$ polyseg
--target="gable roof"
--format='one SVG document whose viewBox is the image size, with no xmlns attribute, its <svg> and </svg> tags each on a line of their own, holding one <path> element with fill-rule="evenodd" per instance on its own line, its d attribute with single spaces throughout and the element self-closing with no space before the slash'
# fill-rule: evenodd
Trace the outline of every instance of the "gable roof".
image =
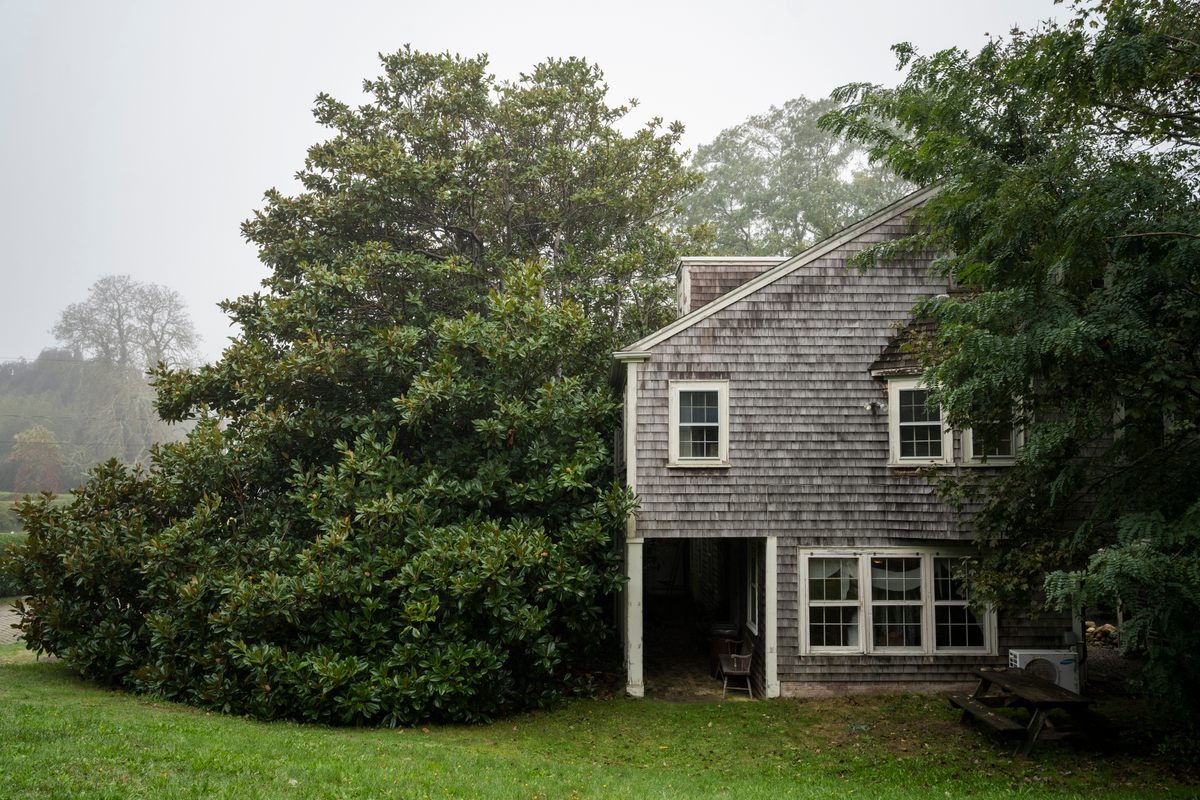
<svg viewBox="0 0 1200 800">
<path fill-rule="evenodd" d="M 617 361 L 646 360 L 649 356 L 649 349 L 752 294 L 833 251 L 887 221 L 922 204 L 939 190 L 936 186 L 917 191 L 847 227 L 751 280 L 734 290 L 687 314 L 636 342 L 612 354 Z"/>
</svg>

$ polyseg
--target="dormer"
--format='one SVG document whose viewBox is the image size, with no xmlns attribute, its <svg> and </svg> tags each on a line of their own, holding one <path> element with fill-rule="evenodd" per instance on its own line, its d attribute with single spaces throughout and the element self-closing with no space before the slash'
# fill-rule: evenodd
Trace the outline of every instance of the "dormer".
<svg viewBox="0 0 1200 800">
<path fill-rule="evenodd" d="M 676 274 L 678 307 L 680 317 L 735 289 L 788 259 L 778 256 L 765 257 L 684 257 L 679 260 Z"/>
</svg>

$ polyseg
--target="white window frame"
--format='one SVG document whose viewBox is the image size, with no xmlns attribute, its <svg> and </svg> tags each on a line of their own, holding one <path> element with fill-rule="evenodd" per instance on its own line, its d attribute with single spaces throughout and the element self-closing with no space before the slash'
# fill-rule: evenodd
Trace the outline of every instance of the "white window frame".
<svg viewBox="0 0 1200 800">
<path fill-rule="evenodd" d="M 750 540 L 748 546 L 746 614 L 746 627 L 756 636 L 759 632 L 760 608 L 759 596 L 760 592 L 760 566 L 761 560 L 758 546 L 756 540 Z"/>
<path fill-rule="evenodd" d="M 669 452 L 668 465 L 674 467 L 685 467 L 708 468 L 729 466 L 729 382 L 725 380 L 675 380 L 669 382 L 669 425 L 668 444 Z M 683 391 L 716 391 L 718 398 L 718 456 L 714 458 L 683 458 L 679 457 L 680 396 Z"/>
<path fill-rule="evenodd" d="M 985 612 L 980 620 L 984 629 L 984 648 L 965 646 L 936 646 L 936 607 L 965 607 L 970 609 L 969 594 L 967 599 L 940 601 L 936 600 L 936 590 L 932 582 L 934 575 L 933 562 L 939 558 L 961 561 L 965 556 L 961 554 L 940 553 L 932 555 L 928 558 L 928 567 L 930 578 L 931 631 L 934 637 L 933 644 L 935 654 L 973 654 L 982 652 L 987 648 L 992 647 L 992 632 L 996 627 L 992 620 L 995 615 L 991 610 Z M 977 617 L 982 616 L 977 613 Z"/>
<path fill-rule="evenodd" d="M 964 429 L 961 435 L 962 463 L 967 466 L 1010 466 L 1016 463 L 1019 454 L 1024 445 L 1024 429 L 1020 426 L 1015 426 L 1012 431 L 1013 439 L 1013 456 L 992 456 L 976 457 L 973 452 L 973 428 Z"/>
<path fill-rule="evenodd" d="M 935 602 L 933 562 L 935 558 L 961 558 L 969 556 L 968 552 L 956 549 L 881 547 L 877 548 L 809 549 L 799 552 L 799 595 L 800 651 L 802 655 L 811 655 L 950 656 L 972 655 L 993 656 L 998 655 L 997 616 L 994 607 L 977 612 L 977 616 L 984 629 L 984 647 L 936 647 Z M 874 645 L 873 604 L 870 597 L 870 560 L 874 557 L 893 558 L 920 557 L 922 582 L 921 647 L 878 647 Z M 858 559 L 858 600 L 859 642 L 858 646 L 828 647 L 811 645 L 810 636 L 809 561 L 813 558 Z"/>
<path fill-rule="evenodd" d="M 944 413 L 940 414 L 942 453 L 940 457 L 900 457 L 900 392 L 908 390 L 923 390 L 928 389 L 919 377 L 901 377 L 888 379 L 889 466 L 902 466 L 943 465 L 953 463 L 953 437 L 951 428 L 947 426 Z"/>
</svg>

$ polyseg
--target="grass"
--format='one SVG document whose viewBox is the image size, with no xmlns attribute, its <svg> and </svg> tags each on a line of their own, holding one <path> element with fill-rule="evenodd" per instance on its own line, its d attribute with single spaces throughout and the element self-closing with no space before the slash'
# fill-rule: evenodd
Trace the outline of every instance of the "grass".
<svg viewBox="0 0 1200 800">
<path fill-rule="evenodd" d="M 1195 797 L 1198 788 L 1147 754 L 1115 755 L 1074 749 L 1059 741 L 1040 746 L 1029 759 L 1010 756 L 1011 748 L 963 726 L 943 699 L 912 696 L 711 704 L 680 704 L 618 698 L 570 701 L 554 711 L 521 715 L 485 726 L 434 726 L 407 730 L 335 729 L 287 723 L 259 723 L 101 689 L 75 679 L 61 663 L 40 661 L 15 645 L 0 647 L 0 790 L 6 798 L 277 798 L 369 798 L 482 797 L 512 798 L 841 797 Z"/>
<path fill-rule="evenodd" d="M 15 513 L 14 506 L 25 497 L 25 493 L 0 491 L 0 538 L 10 531 L 20 532 L 21 524 Z M 57 506 L 65 505 L 73 501 L 73 496 L 68 493 L 63 493 L 56 496 L 52 501 L 52 505 Z M 4 542 L 0 540 L 0 547 Z"/>
</svg>

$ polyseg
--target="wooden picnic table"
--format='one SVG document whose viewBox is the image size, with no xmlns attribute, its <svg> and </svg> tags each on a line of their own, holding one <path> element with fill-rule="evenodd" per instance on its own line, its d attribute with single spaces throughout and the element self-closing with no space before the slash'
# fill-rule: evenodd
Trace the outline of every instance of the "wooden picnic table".
<svg viewBox="0 0 1200 800">
<path fill-rule="evenodd" d="M 1009 669 L 1002 671 L 979 671 L 975 673 L 980 680 L 978 687 L 968 696 L 951 696 L 950 703 L 963 710 L 962 720 L 976 719 L 1003 733 L 1023 736 L 1017 752 L 1026 756 L 1042 733 L 1048 712 L 1057 709 L 1065 710 L 1074 718 L 1080 718 L 1086 713 L 1092 701 L 1042 678 L 1020 669 Z M 1024 725 L 1014 718 L 995 713 L 997 707 L 1021 707 L 1029 712 L 1028 722 Z M 993 693 L 993 689 L 1002 689 L 1003 693 Z"/>
</svg>

